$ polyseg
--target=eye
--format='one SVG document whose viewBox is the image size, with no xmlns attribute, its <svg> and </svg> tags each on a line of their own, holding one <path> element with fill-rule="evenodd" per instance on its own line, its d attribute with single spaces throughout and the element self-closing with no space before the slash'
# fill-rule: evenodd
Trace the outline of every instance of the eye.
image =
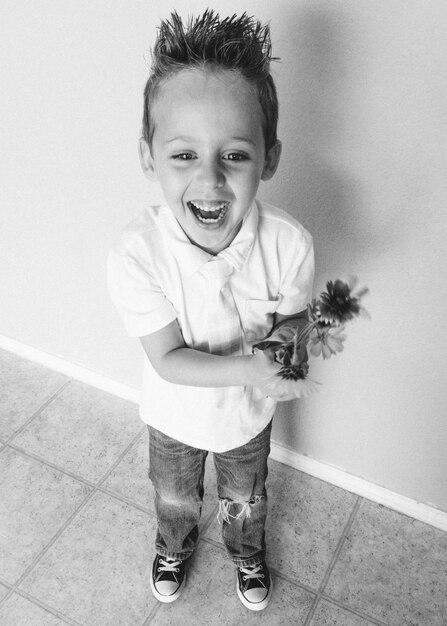
<svg viewBox="0 0 447 626">
<path fill-rule="evenodd" d="M 233 152 L 231 153 L 225 154 L 223 158 L 230 161 L 244 161 L 248 159 L 248 155 L 238 152 Z"/>
<path fill-rule="evenodd" d="M 188 152 L 186 152 L 182 153 L 174 154 L 172 158 L 176 160 L 184 160 L 182 161 L 190 160 L 194 158 L 193 154 Z"/>
</svg>

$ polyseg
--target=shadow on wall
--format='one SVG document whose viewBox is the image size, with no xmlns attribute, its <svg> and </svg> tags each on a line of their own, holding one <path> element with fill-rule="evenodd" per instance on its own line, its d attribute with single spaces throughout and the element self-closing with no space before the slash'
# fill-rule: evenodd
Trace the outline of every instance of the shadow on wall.
<svg viewBox="0 0 447 626">
<path fill-rule="evenodd" d="M 355 45 L 359 35 L 353 24 L 353 17 L 338 8 L 334 10 L 325 3 L 324 9 L 307 5 L 280 26 L 296 53 L 296 63 L 287 63 L 280 69 L 288 92 L 280 94 L 282 113 L 287 113 L 287 119 L 297 120 L 287 131 L 287 139 L 284 143 L 284 156 L 281 166 L 281 176 L 285 178 L 284 187 L 289 195 L 287 206 L 296 207 L 296 216 L 311 232 L 315 238 L 317 267 L 316 290 L 321 288 L 326 280 L 335 270 L 354 270 L 365 253 L 365 240 L 370 254 L 375 238 L 366 216 L 359 214 L 361 188 L 359 181 L 354 180 L 337 160 L 336 147 L 346 143 L 346 121 L 353 106 L 348 99 L 354 72 L 351 65 L 354 60 L 358 69 L 358 60 L 353 59 Z"/>
<path fill-rule="evenodd" d="M 281 24 L 281 31 L 296 51 L 296 63 L 287 63 L 281 69 L 283 92 L 280 96 L 281 118 L 296 121 L 290 128 L 281 127 L 280 132 L 286 132 L 280 175 L 283 179 L 280 184 L 287 192 L 286 205 L 313 235 L 315 243 L 316 265 L 315 294 L 322 290 L 327 279 L 336 277 L 340 272 L 355 273 L 361 259 L 374 253 L 375 248 L 381 247 L 380 234 L 374 232 L 375 227 L 364 213 L 359 214 L 362 190 L 360 182 L 355 180 L 337 159 L 336 147 L 346 143 L 346 120 L 353 105 L 349 102 L 354 60 L 357 72 L 359 61 L 352 58 L 359 35 L 353 24 L 353 17 L 337 7 L 336 11 L 325 3 L 324 7 L 304 6 L 291 18 Z M 300 448 L 300 422 L 296 418 L 298 411 L 298 401 L 279 403 L 276 414 L 279 422 L 276 427 L 283 433 L 273 439 L 287 442 L 291 448 Z M 299 404 L 299 415 L 304 416 L 307 410 L 306 401 Z"/>
</svg>

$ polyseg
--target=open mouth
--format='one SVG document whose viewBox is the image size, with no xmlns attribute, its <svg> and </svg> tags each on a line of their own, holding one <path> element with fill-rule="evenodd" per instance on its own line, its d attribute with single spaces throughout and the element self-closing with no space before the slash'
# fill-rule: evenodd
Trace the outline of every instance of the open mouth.
<svg viewBox="0 0 447 626">
<path fill-rule="evenodd" d="M 197 200 L 187 202 L 187 206 L 193 213 L 199 222 L 206 224 L 216 224 L 222 221 L 227 213 L 230 203 L 225 201 L 195 201 Z"/>
</svg>

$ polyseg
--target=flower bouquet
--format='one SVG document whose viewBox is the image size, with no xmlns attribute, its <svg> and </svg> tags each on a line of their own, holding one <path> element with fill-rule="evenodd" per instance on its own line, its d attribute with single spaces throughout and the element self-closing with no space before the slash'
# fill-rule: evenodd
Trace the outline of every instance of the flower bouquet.
<svg viewBox="0 0 447 626">
<path fill-rule="evenodd" d="M 299 388 L 295 397 L 304 397 L 314 390 L 316 383 L 308 378 L 309 367 L 308 362 L 308 348 L 310 354 L 327 359 L 343 350 L 343 343 L 346 338 L 344 331 L 346 323 L 359 316 L 369 317 L 361 302 L 362 297 L 368 293 L 368 288 L 356 289 L 357 279 L 352 279 L 347 282 L 338 279 L 326 283 L 326 291 L 323 292 L 307 306 L 307 319 L 301 318 L 291 318 L 282 322 L 274 327 L 270 335 L 264 340 L 254 345 L 253 349 L 263 350 L 272 349 L 275 355 L 275 361 L 282 365 L 278 374 L 285 380 L 297 381 Z"/>
</svg>

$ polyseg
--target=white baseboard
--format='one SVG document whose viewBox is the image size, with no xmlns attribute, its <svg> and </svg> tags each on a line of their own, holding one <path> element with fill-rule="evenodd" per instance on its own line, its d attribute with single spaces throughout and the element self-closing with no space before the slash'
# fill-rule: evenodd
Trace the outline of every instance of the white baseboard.
<svg viewBox="0 0 447 626">
<path fill-rule="evenodd" d="M 271 458 L 312 476 L 365 498 L 447 532 L 447 513 L 432 506 L 424 504 L 353 475 L 347 472 L 298 453 L 276 442 L 272 442 Z"/>
<path fill-rule="evenodd" d="M 288 448 L 279 443 L 272 441 L 271 458 L 312 476 L 423 522 L 447 532 L 447 513 L 427 504 L 422 503 L 350 474 L 345 471 L 303 455 Z M 0 348 L 35 362 L 99 389 L 135 403 L 139 402 L 139 391 L 132 387 L 117 382 L 107 377 L 82 366 L 71 363 L 63 359 L 4 336 L 0 334 Z"/>
<path fill-rule="evenodd" d="M 138 389 L 119 383 L 108 377 L 100 374 L 83 366 L 75 364 L 10 338 L 0 335 L 0 349 L 4 349 L 29 360 L 43 365 L 76 380 L 135 403 L 139 403 L 139 393 Z"/>
</svg>

